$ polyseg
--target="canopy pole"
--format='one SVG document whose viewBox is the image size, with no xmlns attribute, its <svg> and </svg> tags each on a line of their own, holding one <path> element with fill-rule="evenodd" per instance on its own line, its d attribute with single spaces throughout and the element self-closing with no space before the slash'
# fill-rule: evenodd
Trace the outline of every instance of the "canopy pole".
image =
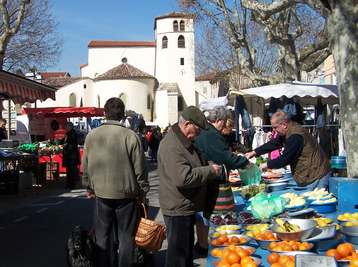
<svg viewBox="0 0 358 267">
<path fill-rule="evenodd" d="M 11 101 L 9 98 L 8 103 L 8 116 L 7 121 L 8 125 L 7 130 L 7 137 L 8 141 L 10 139 L 11 123 Z"/>
</svg>

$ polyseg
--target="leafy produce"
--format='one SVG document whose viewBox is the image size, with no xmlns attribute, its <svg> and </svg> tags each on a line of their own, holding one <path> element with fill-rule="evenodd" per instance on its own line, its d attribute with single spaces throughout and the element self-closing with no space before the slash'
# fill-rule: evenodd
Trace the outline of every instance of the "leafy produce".
<svg viewBox="0 0 358 267">
<path fill-rule="evenodd" d="M 284 222 L 284 221 L 279 218 L 276 218 L 276 222 L 279 226 L 278 232 L 295 232 L 302 231 L 302 230 L 298 225 L 292 224 L 287 221 Z"/>
<path fill-rule="evenodd" d="M 230 212 L 224 215 L 222 214 L 217 214 L 212 217 L 212 222 L 213 220 L 214 225 L 227 225 L 238 224 L 239 222 L 236 218 L 236 214 L 232 213 L 234 212 Z"/>
<path fill-rule="evenodd" d="M 250 185 L 248 188 L 242 189 L 242 194 L 245 198 L 249 198 L 253 197 L 258 194 L 261 193 L 266 193 L 267 184 L 260 184 L 259 186 L 255 185 Z"/>
</svg>

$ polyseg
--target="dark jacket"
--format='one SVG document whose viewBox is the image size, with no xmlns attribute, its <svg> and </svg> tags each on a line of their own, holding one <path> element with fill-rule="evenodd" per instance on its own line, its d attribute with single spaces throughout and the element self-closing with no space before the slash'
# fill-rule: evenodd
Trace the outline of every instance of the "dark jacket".
<svg viewBox="0 0 358 267">
<path fill-rule="evenodd" d="M 246 167 L 249 162 L 246 157 L 236 155 L 230 151 L 229 147 L 221 133 L 209 122 L 210 129 L 206 131 L 201 131 L 201 135 L 194 139 L 197 146 L 199 150 L 203 155 L 207 161 L 211 161 L 217 164 L 224 164 L 228 170 L 233 169 L 242 168 Z"/>
<path fill-rule="evenodd" d="M 78 147 L 78 137 L 76 132 L 73 128 L 70 132 L 66 132 L 66 137 L 61 140 L 61 144 L 66 144 L 66 145 L 63 150 L 63 157 L 62 166 L 65 167 L 71 165 L 76 165 L 76 166 L 80 164 L 80 155 Z"/>
<path fill-rule="evenodd" d="M 203 210 L 206 194 L 207 184 L 208 180 L 214 178 L 215 174 L 215 169 L 211 166 L 205 166 L 206 162 L 204 158 L 198 154 L 196 146 L 183 134 L 178 124 L 174 124 L 172 130 L 167 133 L 165 138 L 161 142 L 159 146 L 158 155 L 159 192 L 159 202 L 163 215 L 170 216 L 187 216 L 192 215 L 196 212 Z"/>
<path fill-rule="evenodd" d="M 231 148 L 233 152 L 246 154 L 248 152 L 252 151 L 252 149 L 242 144 L 238 141 L 235 140 L 235 135 L 236 134 L 232 133 L 228 135 L 222 135 L 224 138 L 229 147 L 230 148 Z"/>
</svg>

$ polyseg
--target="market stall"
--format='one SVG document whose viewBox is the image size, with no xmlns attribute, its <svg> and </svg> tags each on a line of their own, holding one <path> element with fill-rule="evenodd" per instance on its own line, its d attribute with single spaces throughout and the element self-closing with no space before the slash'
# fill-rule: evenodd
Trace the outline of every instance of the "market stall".
<svg viewBox="0 0 358 267">
<path fill-rule="evenodd" d="M 43 135 L 47 139 L 53 140 L 57 139 L 60 140 L 65 137 L 66 132 L 64 126 L 65 123 L 72 118 L 85 117 L 85 118 L 98 117 L 104 117 L 103 108 L 87 107 L 51 107 L 47 108 L 23 108 L 23 114 L 27 114 L 29 118 L 30 133 L 34 135 Z M 46 156 L 40 157 L 40 163 L 48 162 L 52 165 L 54 163 L 59 173 L 63 173 L 67 171 L 62 165 L 62 154 L 56 154 L 58 155 Z M 83 151 L 84 150 L 80 149 L 80 155 L 82 158 Z M 86 123 L 89 127 L 90 122 L 86 120 Z M 81 138 L 84 139 L 85 137 Z"/>
<path fill-rule="evenodd" d="M 10 105 L 11 101 L 15 104 L 33 103 L 38 100 L 43 101 L 49 98 L 55 100 L 55 93 L 57 89 L 5 71 L 0 70 L 0 100 L 2 101 L 7 100 L 8 104 L 3 106 L 7 107 L 7 116 L 4 118 L 8 120 L 7 131 L 8 129 L 8 138 L 10 135 L 11 126 L 12 120 Z M 0 183 L 0 194 L 11 194 L 19 192 L 20 179 L 22 182 L 23 175 L 19 175 L 19 171 L 22 167 L 22 163 L 25 159 L 25 158 L 35 166 L 37 166 L 37 156 L 33 155 L 22 155 L 22 153 L 16 150 L 16 139 L 14 142 L 10 140 L 4 140 L 1 145 L 3 154 L 0 157 L 1 168 Z"/>
<path fill-rule="evenodd" d="M 247 266 L 240 261 L 247 255 L 258 265 L 246 265 L 267 267 L 274 266 L 303 266 L 304 261 L 306 266 L 347 266 L 356 254 L 345 250 L 340 244 L 356 249 L 358 244 L 357 231 L 358 226 L 354 226 L 358 218 L 357 208 L 353 190 L 351 184 L 357 182 L 353 179 L 341 178 L 332 178 L 329 191 L 321 190 L 308 191 L 305 187 L 298 187 L 294 180 L 288 175 L 278 175 L 274 178 L 267 179 L 264 175 L 261 184 L 266 184 L 267 201 L 262 203 L 265 209 L 258 208 L 258 200 L 262 196 L 253 190 L 248 190 L 237 184 L 238 178 L 232 187 L 237 210 L 237 221 L 233 220 L 212 221 L 213 225 L 210 229 L 209 238 L 209 249 L 206 266 L 237 266 L 232 264 L 238 259 L 237 255 L 231 254 L 231 264 L 220 264 L 224 257 L 229 257 L 230 250 L 236 252 L 239 256 L 239 265 Z M 270 202 L 267 198 L 281 198 L 286 204 L 283 210 L 270 217 L 264 216 L 274 209 L 268 206 L 276 202 Z M 293 262 L 286 265 L 278 259 L 284 255 L 292 255 L 286 259 Z M 337 189 L 337 183 L 342 183 L 346 185 L 344 194 Z M 286 183 L 280 190 L 273 189 L 276 185 Z M 226 245 L 218 243 L 226 239 Z M 247 252 L 241 252 L 239 246 Z M 228 239 L 221 237 L 223 233 Z M 236 244 L 234 236 L 238 238 Z M 277 261 L 281 264 L 273 265 Z M 281 225 L 287 221 L 290 223 Z M 244 262 L 249 261 L 246 257 Z M 230 242 L 234 243 L 233 247 Z M 264 217 L 257 216 L 259 214 Z"/>
</svg>

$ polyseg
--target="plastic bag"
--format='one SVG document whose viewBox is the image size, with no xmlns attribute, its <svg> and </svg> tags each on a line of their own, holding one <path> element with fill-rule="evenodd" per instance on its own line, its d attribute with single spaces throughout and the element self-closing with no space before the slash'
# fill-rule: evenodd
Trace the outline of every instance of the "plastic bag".
<svg viewBox="0 0 358 267">
<path fill-rule="evenodd" d="M 259 167 L 255 164 L 253 168 L 251 168 L 239 169 L 239 172 L 242 185 L 259 185 L 261 180 L 261 171 Z"/>
<path fill-rule="evenodd" d="M 286 200 L 284 198 L 276 196 L 268 196 L 265 194 L 260 193 L 254 197 L 253 198 L 251 204 L 251 211 L 255 218 L 264 219 L 269 219 L 276 215 L 280 213 L 284 210 L 286 204 Z"/>
</svg>

